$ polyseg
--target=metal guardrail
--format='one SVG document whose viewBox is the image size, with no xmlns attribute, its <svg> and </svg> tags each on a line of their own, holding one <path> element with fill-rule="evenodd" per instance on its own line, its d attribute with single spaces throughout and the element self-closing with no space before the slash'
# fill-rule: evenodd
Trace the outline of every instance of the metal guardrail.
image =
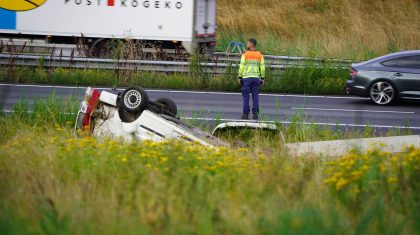
<svg viewBox="0 0 420 235">
<path fill-rule="evenodd" d="M 35 67 L 39 66 L 52 68 L 57 67 L 87 69 L 133 70 L 140 71 L 149 71 L 173 73 L 189 73 L 194 65 L 187 62 L 165 61 L 135 60 L 97 59 L 99 58 L 64 57 L 40 55 L 14 54 L 8 54 L 0 53 L 0 65 L 11 66 L 31 66 Z M 218 74 L 224 74 L 232 69 L 236 72 L 238 65 L 237 63 L 228 63 L 200 62 L 200 68 L 209 73 Z M 268 65 L 268 68 L 273 75 L 281 75 L 287 67 L 305 67 L 305 64 L 293 63 L 289 62 L 284 64 L 274 64 Z M 349 68 L 346 66 L 341 66 L 338 68 Z M 321 67 L 321 64 L 316 65 Z"/>
<path fill-rule="evenodd" d="M 12 53 L 16 52 L 26 53 L 26 55 L 40 55 L 64 57 L 84 57 L 86 52 L 84 49 L 72 44 L 54 44 L 48 43 L 38 40 L 39 41 L 17 40 L 15 39 L 11 41 L 2 40 L 3 45 L 3 49 L 0 53 Z M 267 64 L 272 66 L 279 65 L 285 66 L 290 65 L 296 66 L 297 65 L 304 66 L 309 64 L 321 66 L 326 63 L 331 66 L 342 67 L 349 67 L 354 61 L 349 60 L 333 59 L 313 58 L 290 56 L 283 56 L 265 55 L 264 57 Z M 212 60 L 216 63 L 236 63 L 240 60 L 241 54 L 237 53 L 221 52 L 215 52 Z M 144 48 L 144 53 L 155 54 L 161 53 L 162 52 L 152 48 Z M 174 56 L 176 52 L 173 50 L 165 50 L 165 53 L 169 56 Z M 25 49 L 22 51 L 19 49 Z"/>
<path fill-rule="evenodd" d="M 311 58 L 304 57 L 286 56 L 282 56 L 264 55 L 265 62 L 269 65 L 280 65 L 287 66 L 285 65 L 298 66 L 306 66 L 310 65 L 321 66 L 327 64 L 334 67 L 349 67 L 355 61 L 347 60 L 333 59 Z M 234 62 L 234 63 L 239 61 L 241 57 L 241 54 L 235 53 L 222 53 L 218 52 L 214 54 L 215 61 L 225 62 L 224 63 Z"/>
<path fill-rule="evenodd" d="M 123 60 L 109 59 L 87 58 L 76 57 L 74 58 L 69 57 L 47 56 L 43 55 L 9 54 L 0 54 L 0 65 L 27 66 L 59 67 L 77 68 L 84 69 L 88 68 L 92 69 L 135 70 L 142 71 L 169 72 L 187 73 L 191 71 L 191 64 L 188 62 L 162 61 L 138 60 Z M 227 63 L 201 62 L 200 66 L 208 72 L 216 74 L 224 74 L 231 68 L 237 69 L 238 63 Z M 273 75 L 281 75 L 285 69 L 289 67 L 305 67 L 305 64 L 298 63 L 292 63 L 293 59 L 283 64 L 272 64 L 267 66 Z M 341 65 L 337 67 L 349 68 L 347 66 Z M 322 65 L 317 63 L 316 66 L 320 66 Z"/>
<path fill-rule="evenodd" d="M 0 65 L 19 66 L 39 66 L 55 68 L 56 67 L 62 67 L 86 69 L 108 69 L 148 71 L 165 72 L 173 72 L 186 73 L 190 71 L 190 64 L 187 62 L 159 61 L 137 60 L 122 60 L 108 59 L 86 58 L 74 58 L 66 57 L 24 55 L 0 54 Z M 224 63 L 200 63 L 205 68 L 207 68 L 207 72 L 212 72 L 216 74 L 224 74 L 229 66 L 236 67 L 235 63 L 232 65 Z M 276 68 L 282 70 L 282 66 L 276 66 Z"/>
</svg>

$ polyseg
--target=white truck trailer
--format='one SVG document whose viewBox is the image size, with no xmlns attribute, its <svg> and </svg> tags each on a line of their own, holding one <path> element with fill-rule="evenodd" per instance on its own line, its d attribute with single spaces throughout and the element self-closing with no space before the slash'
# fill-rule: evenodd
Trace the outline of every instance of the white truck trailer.
<svg viewBox="0 0 420 235">
<path fill-rule="evenodd" d="M 182 48 L 191 53 L 196 48 L 212 50 L 215 45 L 216 21 L 216 0 L 30 0 L 2 0 L 0 4 L 0 39 L 25 38 L 44 39 L 51 43 L 75 43 L 75 39 L 83 39 L 89 47 L 94 47 L 107 40 L 128 38 L 151 44 L 157 44 L 166 49 Z"/>
</svg>

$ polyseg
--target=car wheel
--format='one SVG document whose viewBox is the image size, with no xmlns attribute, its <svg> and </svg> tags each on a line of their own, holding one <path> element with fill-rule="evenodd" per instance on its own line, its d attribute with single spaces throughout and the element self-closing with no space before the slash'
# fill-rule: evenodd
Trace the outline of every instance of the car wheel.
<svg viewBox="0 0 420 235">
<path fill-rule="evenodd" d="M 141 88 L 137 88 L 133 87 L 125 90 L 121 95 L 119 101 L 119 107 L 130 113 L 134 113 L 136 114 L 141 112 L 146 109 L 149 103 L 149 99 L 147 94 L 146 91 Z"/>
<path fill-rule="evenodd" d="M 396 97 L 396 91 L 392 84 L 388 82 L 384 81 L 377 81 L 379 82 L 375 82 L 370 88 L 370 92 L 369 90 L 370 97 L 373 102 L 378 105 L 386 105 L 390 104 L 395 101 Z"/>
<path fill-rule="evenodd" d="M 177 107 L 176 103 L 172 100 L 168 98 L 160 98 L 155 101 L 155 102 L 160 105 L 161 105 L 162 113 L 165 114 L 170 114 L 175 117 L 177 114 Z"/>
</svg>

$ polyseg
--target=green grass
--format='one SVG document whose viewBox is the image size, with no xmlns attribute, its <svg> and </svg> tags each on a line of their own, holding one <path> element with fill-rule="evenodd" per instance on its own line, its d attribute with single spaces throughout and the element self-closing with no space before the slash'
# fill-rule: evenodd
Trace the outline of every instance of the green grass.
<svg viewBox="0 0 420 235">
<path fill-rule="evenodd" d="M 348 45 L 340 45 L 339 53 L 333 45 L 333 52 L 327 49 L 332 45 L 326 39 L 312 41 L 308 40 L 307 35 L 300 35 L 294 40 L 289 40 L 269 32 L 257 34 L 238 32 L 233 32 L 225 30 L 219 30 L 217 36 L 217 44 L 216 51 L 222 52 L 226 51 L 230 42 L 241 42 L 245 44 L 249 38 L 256 38 L 258 41 L 258 50 L 262 52 L 266 55 L 297 56 L 344 59 L 359 61 L 367 60 L 387 54 L 397 52 L 403 50 L 413 50 L 417 48 L 414 46 L 408 47 L 398 47 L 391 41 L 389 41 L 387 46 L 378 50 L 377 45 L 368 45 L 366 42 L 358 43 L 353 39 L 343 43 Z M 347 39 L 341 36 L 336 42 L 346 41 Z"/>
<path fill-rule="evenodd" d="M 367 153 L 352 153 L 341 159 L 324 159 L 314 156 L 310 158 L 290 158 L 272 136 L 262 135 L 248 148 L 231 148 L 213 149 L 177 142 L 156 143 L 150 142 L 125 143 L 113 140 L 98 140 L 82 135 L 76 138 L 71 131 L 73 116 L 62 112 L 73 112 L 75 108 L 71 100 L 62 107 L 62 102 L 52 98 L 47 101 L 38 101 L 33 112 L 27 113 L 29 107 L 23 102 L 14 108 L 14 114 L 0 114 L 0 234 L 334 234 L 420 234 L 419 212 L 420 208 L 420 150 L 412 148 L 405 153 L 393 155 L 373 149 Z M 290 132 L 305 133 L 297 123 Z"/>
<path fill-rule="evenodd" d="M 258 39 L 258 50 L 262 52 L 267 55 L 295 56 L 318 57 L 322 56 L 325 57 L 334 58 L 330 55 L 326 54 L 316 43 L 306 42 L 305 48 L 302 48 L 290 41 L 282 40 L 282 37 L 276 35 L 272 33 L 260 34 L 254 34 L 239 32 L 233 32 L 225 30 L 219 30 L 217 36 L 217 45 L 216 50 L 220 52 L 225 52 L 230 42 L 241 42 L 245 45 L 248 39 L 253 38 Z M 340 59 L 365 59 L 370 58 L 373 54 L 356 57 L 357 56 L 349 56 Z"/>
<path fill-rule="evenodd" d="M 420 48 L 420 31 L 418 25 L 420 18 L 418 0 L 394 0 L 372 1 L 348 0 L 333 1 L 323 0 L 296 0 L 292 1 L 284 0 L 248 0 L 244 1 L 232 0 L 218 0 L 217 33 L 218 49 L 224 51 L 230 41 L 238 41 L 245 42 L 250 38 L 255 38 L 259 41 L 258 48 L 265 54 L 302 56 L 364 60 L 389 53 L 404 50 L 413 50 Z"/>
<path fill-rule="evenodd" d="M 237 81 L 237 71 L 233 68 L 229 69 L 227 73 L 222 75 L 215 75 L 201 67 L 192 65 L 191 72 L 187 74 L 170 74 L 151 72 L 144 72 L 109 70 L 81 69 L 73 69 L 61 68 L 51 69 L 23 67 L 13 67 L 12 69 L 0 68 L 0 82 L 71 85 L 96 86 L 127 86 L 134 85 L 146 88 L 183 89 L 200 90 L 231 91 L 241 91 Z M 262 92 L 301 93 L 309 94 L 340 95 L 344 93 L 343 89 L 345 82 L 348 78 L 350 72 L 346 69 L 338 69 L 327 65 L 321 68 L 313 65 L 309 65 L 304 68 L 295 67 L 286 69 L 283 75 L 278 75 L 268 72 L 266 86 L 262 88 Z"/>
</svg>

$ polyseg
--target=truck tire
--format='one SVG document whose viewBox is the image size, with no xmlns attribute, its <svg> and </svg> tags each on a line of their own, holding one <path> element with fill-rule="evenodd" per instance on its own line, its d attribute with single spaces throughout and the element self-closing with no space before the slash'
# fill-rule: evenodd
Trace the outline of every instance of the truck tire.
<svg viewBox="0 0 420 235">
<path fill-rule="evenodd" d="M 95 58 L 106 58 L 106 57 L 108 54 L 109 45 L 109 41 L 106 39 L 100 38 L 102 39 L 98 39 L 91 44 L 93 45 L 90 45 L 90 55 Z"/>
<path fill-rule="evenodd" d="M 165 114 L 169 114 L 174 117 L 177 115 L 177 107 L 176 103 L 172 100 L 168 98 L 160 98 L 155 101 L 157 104 L 161 105 L 162 113 Z"/>
<path fill-rule="evenodd" d="M 126 111 L 130 113 L 137 114 L 141 113 L 141 112 L 147 108 L 149 103 L 149 99 L 147 94 L 145 90 L 139 87 L 133 87 L 126 89 L 120 96 L 119 103 L 119 107 Z"/>
</svg>

